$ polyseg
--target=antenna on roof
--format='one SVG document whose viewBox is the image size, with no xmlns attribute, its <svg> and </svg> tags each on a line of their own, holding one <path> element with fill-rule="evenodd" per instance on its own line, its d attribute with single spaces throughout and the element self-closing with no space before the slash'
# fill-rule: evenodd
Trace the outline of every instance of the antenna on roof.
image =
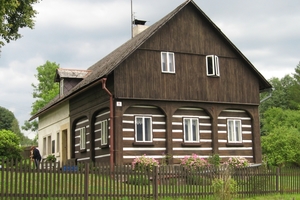
<svg viewBox="0 0 300 200">
<path fill-rule="evenodd" d="M 134 19 L 133 14 L 133 9 L 132 0 L 131 1 L 131 38 L 133 38 L 133 20 L 134 22 L 133 17 Z"/>
</svg>

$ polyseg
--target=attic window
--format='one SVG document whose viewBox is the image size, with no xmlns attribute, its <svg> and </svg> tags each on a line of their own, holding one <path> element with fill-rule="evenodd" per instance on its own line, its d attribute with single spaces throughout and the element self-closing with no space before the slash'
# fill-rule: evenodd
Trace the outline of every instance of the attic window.
<svg viewBox="0 0 300 200">
<path fill-rule="evenodd" d="M 219 61 L 218 56 L 214 55 L 207 55 L 206 58 L 206 66 L 207 76 L 213 76 L 218 77 L 220 76 L 219 67 Z"/>
<path fill-rule="evenodd" d="M 161 52 L 161 66 L 162 72 L 167 73 L 175 73 L 175 58 L 174 53 L 170 52 Z"/>
</svg>

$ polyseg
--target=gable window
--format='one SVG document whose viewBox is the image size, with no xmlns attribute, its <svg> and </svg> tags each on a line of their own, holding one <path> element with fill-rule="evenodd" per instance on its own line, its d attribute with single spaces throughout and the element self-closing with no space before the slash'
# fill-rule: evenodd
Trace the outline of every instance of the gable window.
<svg viewBox="0 0 300 200">
<path fill-rule="evenodd" d="M 80 150 L 82 150 L 86 149 L 86 128 L 84 127 L 82 128 L 80 128 L 79 132 L 80 130 Z"/>
<path fill-rule="evenodd" d="M 174 53 L 170 52 L 161 52 L 161 66 L 162 72 L 169 73 L 175 73 L 175 58 Z"/>
<path fill-rule="evenodd" d="M 242 143 L 242 135 L 241 120 L 235 119 L 228 119 L 227 121 L 228 137 L 228 142 L 231 143 Z"/>
<path fill-rule="evenodd" d="M 135 117 L 135 138 L 136 142 L 152 142 L 152 118 L 150 117 L 142 116 L 139 116 Z"/>
<path fill-rule="evenodd" d="M 108 143 L 108 122 L 107 120 L 103 120 L 102 122 L 101 120 L 101 145 L 107 145 Z"/>
<path fill-rule="evenodd" d="M 198 118 L 183 118 L 184 130 L 184 142 L 199 142 L 199 122 Z"/>
<path fill-rule="evenodd" d="M 219 77 L 220 76 L 219 67 L 219 61 L 218 56 L 214 55 L 209 55 L 207 56 L 206 57 L 206 66 L 207 76 L 215 76 Z"/>
</svg>

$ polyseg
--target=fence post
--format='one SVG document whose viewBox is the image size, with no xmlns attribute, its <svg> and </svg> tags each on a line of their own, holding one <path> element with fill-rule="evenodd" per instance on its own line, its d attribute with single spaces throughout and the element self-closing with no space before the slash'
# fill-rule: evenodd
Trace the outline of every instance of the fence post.
<svg viewBox="0 0 300 200">
<path fill-rule="evenodd" d="M 279 177 L 280 173 L 279 168 L 278 166 L 276 169 L 276 192 L 280 192 L 279 189 Z"/>
<path fill-rule="evenodd" d="M 153 196 L 154 200 L 157 200 L 158 198 L 158 166 L 154 166 L 153 181 Z"/>
<path fill-rule="evenodd" d="M 85 164 L 85 169 L 84 178 L 85 176 L 84 181 L 84 199 L 87 200 L 88 200 L 89 192 L 88 194 L 89 190 L 88 192 L 89 186 L 89 164 L 87 161 Z"/>
</svg>

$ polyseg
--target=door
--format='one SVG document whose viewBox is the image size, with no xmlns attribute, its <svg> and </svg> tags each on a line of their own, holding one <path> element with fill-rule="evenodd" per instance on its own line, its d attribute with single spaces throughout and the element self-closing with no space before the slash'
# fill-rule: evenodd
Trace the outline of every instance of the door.
<svg viewBox="0 0 300 200">
<path fill-rule="evenodd" d="M 62 165 L 65 165 L 67 161 L 68 157 L 68 142 L 67 137 L 68 139 L 67 134 L 68 136 L 67 130 L 63 130 L 62 133 L 62 150 L 61 154 L 62 153 L 61 157 L 62 161 Z"/>
</svg>

